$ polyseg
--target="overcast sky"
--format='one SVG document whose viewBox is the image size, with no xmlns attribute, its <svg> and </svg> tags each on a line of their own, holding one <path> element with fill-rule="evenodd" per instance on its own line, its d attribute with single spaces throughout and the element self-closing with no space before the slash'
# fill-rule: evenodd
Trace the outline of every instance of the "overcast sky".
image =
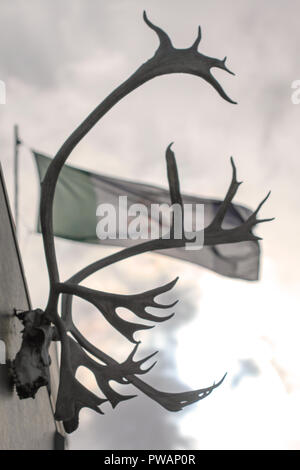
<svg viewBox="0 0 300 470">
<path fill-rule="evenodd" d="M 300 196 L 299 173 L 300 107 L 291 103 L 292 81 L 300 79 L 299 30 L 300 3 L 296 0 L 201 0 L 144 0 L 71 0 L 2 0 L 0 8 L 0 79 L 6 82 L 7 103 L 0 108 L 1 161 L 13 205 L 13 125 L 17 123 L 26 146 L 20 148 L 20 201 L 21 223 L 20 244 L 33 305 L 42 308 L 47 300 L 48 283 L 40 235 L 34 233 L 39 198 L 37 175 L 28 146 L 53 156 L 72 131 L 102 99 L 154 54 L 158 44 L 156 36 L 141 19 L 145 8 L 149 18 L 169 34 L 175 47 L 184 48 L 194 43 L 199 23 L 202 28 L 201 52 L 212 57 L 228 57 L 227 65 L 237 76 L 218 70 L 213 72 L 230 97 L 238 102 L 237 107 L 222 100 L 211 86 L 197 77 L 178 75 L 157 78 L 137 90 L 115 107 L 72 152 L 69 163 L 97 172 L 166 186 L 164 150 L 173 140 L 183 191 L 209 197 L 223 198 L 230 181 L 230 155 L 234 156 L 238 171 L 238 179 L 243 181 L 235 200 L 254 209 L 271 188 L 272 194 L 260 215 L 277 218 L 274 222 L 260 226 L 257 233 L 264 238 L 261 277 L 258 283 L 229 280 L 190 264 L 149 254 L 108 269 L 89 281 L 87 285 L 107 291 L 132 293 L 152 288 L 179 275 L 180 280 L 170 297 L 180 299 L 174 319 L 142 335 L 144 346 L 141 354 L 160 348 L 159 362 L 147 378 L 150 383 L 169 391 L 208 386 L 228 371 L 225 383 L 209 397 L 181 414 L 170 414 L 143 396 L 120 404 L 116 410 L 104 405 L 105 417 L 86 410 L 81 413 L 81 427 L 70 437 L 70 446 L 77 449 L 300 448 L 299 409 L 300 392 L 299 279 L 300 230 L 298 203 Z M 83 332 L 119 360 L 131 349 L 123 338 L 107 329 L 97 313 L 78 300 L 75 317 Z M 112 250 L 57 239 L 60 272 L 63 279 Z"/>
</svg>

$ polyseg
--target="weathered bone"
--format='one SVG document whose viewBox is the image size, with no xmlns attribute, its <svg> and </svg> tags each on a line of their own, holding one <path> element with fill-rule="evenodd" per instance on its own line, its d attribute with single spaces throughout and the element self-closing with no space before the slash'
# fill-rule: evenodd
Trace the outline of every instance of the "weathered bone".
<svg viewBox="0 0 300 470">
<path fill-rule="evenodd" d="M 20 399 L 30 398 L 35 398 L 36 393 L 41 386 L 50 386 L 49 367 L 51 363 L 51 359 L 48 352 L 50 343 L 52 342 L 53 328 L 41 309 L 36 309 L 16 314 L 24 326 L 22 344 L 20 349 L 11 365 L 12 369 L 12 376 L 15 383 L 17 392 Z"/>
</svg>

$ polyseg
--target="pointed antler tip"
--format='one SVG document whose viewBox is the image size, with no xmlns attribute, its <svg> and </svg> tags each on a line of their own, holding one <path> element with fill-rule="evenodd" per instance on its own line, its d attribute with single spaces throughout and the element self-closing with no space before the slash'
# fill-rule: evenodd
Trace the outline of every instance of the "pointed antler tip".
<svg viewBox="0 0 300 470">
<path fill-rule="evenodd" d="M 235 76 L 235 73 L 231 71 L 231 70 L 227 68 L 226 64 L 227 58 L 227 57 L 226 55 L 222 61 L 221 59 L 221 62 L 223 66 L 222 68 L 228 72 L 230 74 L 234 76 Z"/>
<path fill-rule="evenodd" d="M 236 166 L 233 158 L 231 155 L 230 159 L 231 165 L 234 171 L 236 171 Z"/>
<path fill-rule="evenodd" d="M 263 199 L 262 204 L 263 204 L 267 201 L 271 194 L 271 189 L 267 194 L 265 198 Z"/>
<path fill-rule="evenodd" d="M 215 383 L 215 381 L 213 387 L 216 388 L 222 384 L 225 379 L 227 375 L 227 372 L 226 372 L 219 382 Z"/>
<path fill-rule="evenodd" d="M 144 10 L 143 13 L 143 18 L 145 22 L 149 27 L 153 28 L 154 25 L 152 24 L 147 15 L 146 10 Z"/>
<path fill-rule="evenodd" d="M 198 28 L 197 37 L 193 44 L 192 43 L 191 49 L 192 49 L 196 51 L 197 51 L 199 45 L 201 41 L 202 35 L 201 28 L 199 24 Z"/>
<path fill-rule="evenodd" d="M 271 191 L 269 191 L 265 198 L 264 198 L 258 206 L 255 212 L 253 213 L 256 214 L 257 214 L 266 201 L 267 201 L 271 194 Z"/>
<path fill-rule="evenodd" d="M 158 36 L 160 44 L 159 49 L 160 50 L 166 50 L 173 49 L 172 43 L 168 35 L 159 27 L 151 22 L 147 16 L 145 9 L 143 13 L 143 18 L 146 23 L 151 29 L 155 31 Z"/>
<path fill-rule="evenodd" d="M 231 155 L 230 160 L 231 164 L 233 173 L 233 178 L 235 182 L 238 186 L 242 184 L 242 181 L 237 181 L 236 178 L 236 174 L 237 172 L 235 163 L 233 158 Z"/>
</svg>

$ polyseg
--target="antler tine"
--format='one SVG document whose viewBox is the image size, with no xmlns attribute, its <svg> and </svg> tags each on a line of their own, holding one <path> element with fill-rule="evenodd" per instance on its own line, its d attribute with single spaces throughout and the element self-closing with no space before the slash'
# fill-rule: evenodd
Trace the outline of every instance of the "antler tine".
<svg viewBox="0 0 300 470">
<path fill-rule="evenodd" d="M 180 190 L 180 186 L 177 167 L 175 155 L 171 148 L 173 142 L 169 144 L 166 150 L 167 173 L 169 185 L 171 204 L 180 204 L 181 208 L 183 206 L 182 201 Z"/>
<path fill-rule="evenodd" d="M 160 391 L 155 389 L 141 380 L 140 378 L 134 376 L 134 380 L 131 380 L 131 383 L 144 393 L 163 407 L 169 411 L 176 412 L 180 411 L 185 407 L 205 398 L 214 391 L 213 390 L 220 386 L 224 380 L 227 374 L 225 374 L 219 382 L 213 384 L 212 386 L 205 388 L 191 391 L 175 393 L 169 393 Z"/>
<path fill-rule="evenodd" d="M 146 23 L 151 29 L 155 31 L 158 36 L 160 43 L 159 49 L 157 50 L 163 49 L 167 50 L 168 49 L 173 49 L 173 46 L 171 41 L 168 35 L 159 27 L 153 24 L 148 18 L 145 9 L 143 13 L 143 18 Z"/>
<path fill-rule="evenodd" d="M 184 207 L 181 196 L 179 179 L 175 155 L 171 148 L 173 142 L 169 144 L 166 150 L 167 173 L 169 186 L 170 198 L 173 211 L 172 216 L 171 238 L 180 240 L 181 237 L 182 241 L 177 243 L 184 245 L 185 236 L 184 235 Z M 178 215 L 177 210 L 179 210 L 179 217 L 175 217 Z M 174 235 L 177 234 L 177 237 Z M 177 224 L 175 227 L 175 223 Z"/>
<path fill-rule="evenodd" d="M 231 71 L 231 70 L 227 68 L 226 64 L 227 56 L 225 56 L 222 62 L 222 66 L 221 68 L 226 71 L 230 74 L 234 76 L 235 76 L 235 73 Z"/>
<path fill-rule="evenodd" d="M 231 157 L 230 160 L 232 168 L 232 178 L 231 183 L 224 200 L 221 204 L 216 215 L 214 219 L 208 228 L 209 229 L 215 229 L 216 227 L 220 227 L 223 221 L 227 211 L 228 207 L 233 199 L 238 189 L 238 188 L 242 183 L 243 182 L 238 182 L 236 178 L 236 167 L 234 163 L 233 157 Z"/>
<path fill-rule="evenodd" d="M 251 230 L 254 226 L 262 223 L 269 222 L 275 220 L 275 217 L 262 219 L 257 219 L 257 215 L 259 211 L 264 204 L 268 199 L 271 193 L 271 191 L 269 191 L 267 195 L 259 204 L 257 208 L 249 217 L 245 223 L 245 225 L 249 227 L 249 232 L 252 236 L 254 240 L 262 240 L 262 238 L 252 234 Z"/>
<path fill-rule="evenodd" d="M 274 217 L 271 218 L 259 219 L 256 220 L 256 224 L 258 224 L 266 222 L 270 222 L 276 220 L 276 218 Z"/>
<path fill-rule="evenodd" d="M 191 49 L 197 51 L 202 38 L 202 34 L 200 24 L 198 27 L 198 32 L 197 37 L 193 44 L 190 48 Z"/>
<path fill-rule="evenodd" d="M 137 375 L 145 374 L 148 372 L 156 365 L 157 361 L 156 361 L 146 369 L 141 369 L 141 366 L 158 353 L 158 350 L 153 353 L 152 353 L 146 357 L 136 361 L 133 359 L 138 347 L 140 343 L 140 341 L 134 348 L 130 354 L 129 355 L 126 361 L 122 365 L 124 369 L 124 374 L 128 375 L 129 374 L 139 374 Z M 131 371 L 129 370 L 132 369 Z"/>
<path fill-rule="evenodd" d="M 262 239 L 252 233 L 253 227 L 257 224 L 274 220 L 274 218 L 263 219 L 259 220 L 256 216 L 262 206 L 270 196 L 270 191 L 252 214 L 248 218 L 238 226 L 227 230 L 222 228 L 222 223 L 226 215 L 228 209 L 233 198 L 236 193 L 238 188 L 241 183 L 236 180 L 236 168 L 233 160 L 231 157 L 232 171 L 232 181 L 228 191 L 224 200 L 221 204 L 219 209 L 214 219 L 209 226 L 204 229 L 204 245 L 214 246 L 219 244 L 230 243 L 235 243 L 245 241 L 257 241 Z"/>
<path fill-rule="evenodd" d="M 267 195 L 259 204 L 257 208 L 250 217 L 256 216 L 261 208 L 268 199 L 270 197 L 271 193 L 271 191 L 269 191 Z"/>
<path fill-rule="evenodd" d="M 153 328 L 153 326 L 138 323 L 134 323 L 124 320 L 118 315 L 117 310 L 120 307 L 126 308 L 140 318 L 157 323 L 166 321 L 173 317 L 174 313 L 163 317 L 153 315 L 145 310 L 148 307 L 163 308 L 169 308 L 175 305 L 177 301 L 167 305 L 160 306 L 160 304 L 155 302 L 154 298 L 159 295 L 170 290 L 178 279 L 175 280 L 165 285 L 140 294 L 130 295 L 120 295 L 103 292 L 91 289 L 72 283 L 58 283 L 56 286 L 57 292 L 61 293 L 74 295 L 83 299 L 93 304 L 111 325 L 131 342 L 137 343 L 133 336 L 136 331 Z M 70 315 L 63 313 L 63 318 L 65 318 L 67 327 L 72 324 Z"/>
</svg>

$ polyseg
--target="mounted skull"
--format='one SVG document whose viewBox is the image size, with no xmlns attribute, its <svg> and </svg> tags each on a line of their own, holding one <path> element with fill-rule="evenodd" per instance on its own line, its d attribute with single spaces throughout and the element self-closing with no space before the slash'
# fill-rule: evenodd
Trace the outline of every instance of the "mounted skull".
<svg viewBox="0 0 300 470">
<path fill-rule="evenodd" d="M 12 374 L 18 395 L 20 399 L 30 398 L 34 398 L 38 390 L 41 386 L 49 386 L 50 382 L 49 371 L 49 367 L 51 363 L 51 359 L 48 352 L 50 344 L 53 338 L 53 328 L 41 309 L 35 309 L 16 314 L 19 320 L 23 323 L 24 327 L 22 334 L 23 338 L 21 348 L 12 364 Z"/>
</svg>

